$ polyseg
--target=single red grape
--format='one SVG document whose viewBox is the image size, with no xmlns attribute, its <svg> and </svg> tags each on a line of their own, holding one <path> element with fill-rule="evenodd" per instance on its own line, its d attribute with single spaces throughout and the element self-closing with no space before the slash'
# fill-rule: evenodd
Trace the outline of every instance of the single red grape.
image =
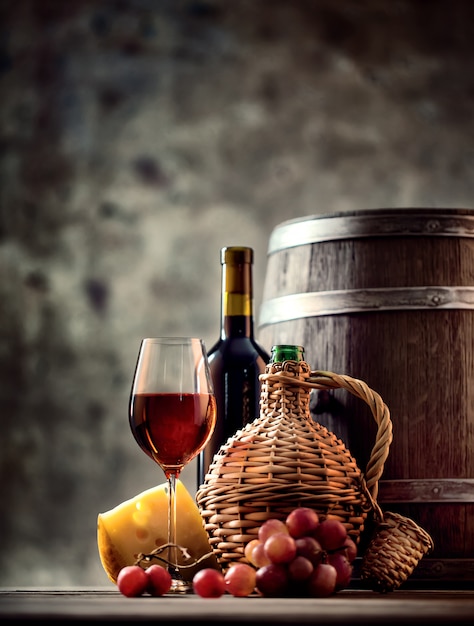
<svg viewBox="0 0 474 626">
<path fill-rule="evenodd" d="M 255 538 L 255 539 L 249 541 L 245 546 L 244 551 L 244 555 L 247 560 L 252 563 L 252 553 L 253 551 L 257 546 L 262 544 L 262 543 L 259 539 Z"/>
<path fill-rule="evenodd" d="M 315 531 L 314 536 L 320 543 L 325 550 L 330 551 L 335 550 L 343 546 L 347 538 L 347 530 L 343 523 L 338 520 L 329 518 L 319 523 Z"/>
<path fill-rule="evenodd" d="M 323 561 L 324 552 L 320 543 L 313 537 L 306 536 L 298 538 L 295 541 L 297 552 L 297 556 L 302 556 L 310 560 L 314 567 Z"/>
<path fill-rule="evenodd" d="M 342 552 L 336 552 L 328 555 L 328 562 L 335 567 L 337 573 L 336 582 L 336 591 L 343 589 L 349 586 L 352 574 L 353 568 L 351 564 L 347 558 Z"/>
<path fill-rule="evenodd" d="M 271 561 L 265 552 L 265 544 L 259 541 L 258 540 L 258 545 L 254 545 L 254 546 L 250 553 L 249 557 L 247 557 L 251 564 L 258 568 L 267 565 L 271 563 Z"/>
<path fill-rule="evenodd" d="M 265 553 L 272 563 L 288 563 L 294 559 L 296 555 L 296 544 L 294 538 L 288 534 L 280 533 L 275 533 L 266 540 L 264 544 L 264 549 Z"/>
<path fill-rule="evenodd" d="M 258 531 L 258 539 L 264 543 L 270 536 L 276 533 L 280 533 L 289 534 L 288 528 L 285 523 L 281 520 L 274 518 L 270 518 L 263 523 L 260 527 Z"/>
<path fill-rule="evenodd" d="M 336 586 L 337 574 L 335 567 L 328 563 L 322 563 L 316 567 L 307 582 L 308 595 L 311 597 L 328 597 L 335 593 Z"/>
<path fill-rule="evenodd" d="M 274 597 L 280 597 L 286 594 L 289 588 L 289 578 L 287 570 L 284 565 L 273 563 L 258 569 L 256 573 L 256 586 L 258 590 L 263 596 Z"/>
<path fill-rule="evenodd" d="M 355 559 L 357 555 L 357 546 L 355 542 L 349 537 L 347 537 L 344 544 L 346 556 L 351 564 Z"/>
<path fill-rule="evenodd" d="M 199 571 L 193 576 L 192 584 L 194 592 L 200 596 L 206 598 L 217 598 L 222 596 L 225 592 L 226 588 L 224 576 L 220 571 L 212 568 L 205 568 Z"/>
<path fill-rule="evenodd" d="M 288 570 L 289 576 L 292 582 L 299 582 L 307 580 L 311 575 L 313 573 L 314 567 L 310 560 L 302 556 L 296 556 L 288 565 Z"/>
<path fill-rule="evenodd" d="M 225 581 L 226 591 L 236 597 L 245 597 L 251 594 L 255 590 L 256 582 L 256 571 L 252 566 L 242 563 L 236 563 L 227 570 L 224 577 Z"/>
<path fill-rule="evenodd" d="M 155 596 L 161 596 L 165 594 L 170 590 L 172 582 L 171 574 L 163 567 L 157 564 L 153 564 L 144 571 L 148 577 L 148 586 L 147 590 L 150 595 Z"/>
<path fill-rule="evenodd" d="M 117 577 L 117 586 L 119 590 L 124 596 L 131 597 L 137 597 L 142 595 L 148 589 L 149 579 L 144 569 L 137 565 L 129 565 L 131 566 L 126 566 L 121 569 Z"/>
<path fill-rule="evenodd" d="M 311 535 L 316 529 L 319 523 L 319 519 L 318 514 L 314 510 L 307 507 L 298 507 L 289 513 L 286 519 L 286 524 L 288 528 L 290 535 L 295 538 Z"/>
</svg>

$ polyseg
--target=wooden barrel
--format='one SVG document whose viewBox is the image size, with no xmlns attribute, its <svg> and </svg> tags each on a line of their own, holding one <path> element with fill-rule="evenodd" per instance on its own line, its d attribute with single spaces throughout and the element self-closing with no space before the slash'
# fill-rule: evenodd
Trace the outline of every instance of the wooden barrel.
<svg viewBox="0 0 474 626">
<path fill-rule="evenodd" d="M 305 358 L 313 369 L 324 369 L 360 378 L 381 395 L 392 413 L 393 440 L 379 487 L 378 501 L 382 509 L 408 516 L 433 536 L 435 550 L 421 561 L 410 579 L 447 584 L 474 584 L 474 209 L 384 209 L 306 217 L 285 222 L 274 228 L 269 243 L 265 283 L 258 324 L 258 339 L 269 351 L 273 344 L 291 343 L 305 346 Z M 363 471 L 374 439 L 374 424 L 363 403 L 339 390 L 312 399 L 313 416 L 343 438 Z"/>
</svg>

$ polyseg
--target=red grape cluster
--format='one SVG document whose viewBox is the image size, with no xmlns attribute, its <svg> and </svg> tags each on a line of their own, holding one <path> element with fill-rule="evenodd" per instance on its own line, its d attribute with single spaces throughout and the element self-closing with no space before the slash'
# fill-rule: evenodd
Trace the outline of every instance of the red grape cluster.
<svg viewBox="0 0 474 626">
<path fill-rule="evenodd" d="M 285 521 L 274 518 L 267 520 L 260 526 L 257 538 L 249 542 L 245 548 L 245 556 L 250 563 L 256 567 L 256 588 L 262 596 L 292 596 L 327 597 L 348 586 L 352 575 L 353 563 L 357 553 L 356 543 L 348 536 L 346 528 L 339 520 L 328 518 L 322 521 L 314 510 L 306 507 L 299 507 L 290 512 Z"/>
<path fill-rule="evenodd" d="M 356 544 L 348 535 L 345 526 L 338 520 L 328 518 L 321 522 L 315 510 L 304 507 L 294 508 L 284 521 L 274 518 L 265 521 L 258 530 L 258 537 L 248 543 L 245 547 L 245 556 L 250 565 L 239 563 L 231 565 L 225 575 L 213 569 L 203 569 L 196 574 L 193 579 L 194 592 L 203 597 L 219 597 L 227 592 L 235 596 L 246 596 L 256 592 L 261 596 L 276 597 L 298 596 L 303 597 L 328 597 L 349 585 L 357 552 Z"/>
<path fill-rule="evenodd" d="M 306 507 L 299 507 L 292 510 L 284 521 L 274 518 L 266 520 L 258 529 L 258 536 L 247 544 L 244 552 L 248 563 L 236 563 L 231 565 L 225 573 L 211 568 L 204 568 L 194 575 L 192 583 L 194 592 L 203 598 L 217 598 L 227 593 L 237 597 L 245 597 L 254 593 L 270 597 L 328 597 L 349 585 L 357 552 L 356 544 L 348 535 L 345 525 L 338 520 L 329 518 L 321 521 L 315 511 Z M 120 572 L 117 581 L 118 588 L 124 596 L 135 597 L 147 593 L 155 596 L 164 595 L 171 588 L 171 578 L 167 570 L 158 565 L 152 565 L 145 570 L 137 565 L 124 567 Z"/>
</svg>

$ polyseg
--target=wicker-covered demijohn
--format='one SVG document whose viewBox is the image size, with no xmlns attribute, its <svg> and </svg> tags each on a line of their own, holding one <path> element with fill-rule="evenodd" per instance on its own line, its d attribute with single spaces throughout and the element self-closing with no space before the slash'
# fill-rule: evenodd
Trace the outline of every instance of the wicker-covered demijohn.
<svg viewBox="0 0 474 626">
<path fill-rule="evenodd" d="M 284 519 L 294 507 L 305 506 L 315 509 L 322 519 L 329 517 L 337 518 L 344 523 L 351 538 L 358 544 L 368 516 L 371 512 L 378 523 L 376 534 L 367 551 L 369 558 L 363 561 L 362 576 L 374 590 L 387 591 L 396 588 L 408 577 L 420 558 L 432 547 L 431 537 L 410 520 L 404 525 L 397 524 L 397 535 L 393 535 L 393 517 L 385 518 L 376 502 L 378 485 L 392 438 L 392 426 L 389 410 L 380 396 L 360 380 L 330 372 L 312 371 L 306 362 L 287 361 L 267 365 L 265 374 L 261 375 L 260 415 L 223 444 L 214 457 L 203 484 L 197 489 L 196 500 L 208 533 L 211 546 L 224 572 L 235 562 L 247 562 L 244 554 L 245 544 L 257 537 L 259 528 L 265 519 L 274 518 Z M 311 389 L 329 389 L 344 388 L 367 403 L 378 426 L 375 440 L 365 472 L 361 471 L 343 442 L 325 427 L 312 420 L 309 409 Z M 385 551 L 383 532 L 392 532 L 385 561 L 381 566 L 376 553 Z M 409 524 L 410 533 L 403 532 Z"/>
</svg>

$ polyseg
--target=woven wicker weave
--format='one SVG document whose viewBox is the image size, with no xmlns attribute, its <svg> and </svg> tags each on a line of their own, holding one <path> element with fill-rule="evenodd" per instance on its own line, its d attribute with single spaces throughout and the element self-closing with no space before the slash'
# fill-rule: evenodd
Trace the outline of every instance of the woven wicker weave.
<svg viewBox="0 0 474 626">
<path fill-rule="evenodd" d="M 358 544 L 368 513 L 372 512 L 379 523 L 384 523 L 383 515 L 376 502 L 378 484 L 392 439 L 392 425 L 388 408 L 379 395 L 360 380 L 330 372 L 312 372 L 306 362 L 286 361 L 282 364 L 269 364 L 261 378 L 260 416 L 226 441 L 215 455 L 204 482 L 197 491 L 196 500 L 205 523 L 211 546 L 223 570 L 227 570 L 234 562 L 247 562 L 244 555 L 245 544 L 257 537 L 259 527 L 268 518 L 284 519 L 294 507 L 307 506 L 316 510 L 322 519 L 329 516 L 343 521 L 351 538 Z M 330 389 L 344 388 L 367 403 L 378 426 L 374 444 L 364 475 L 344 443 L 325 427 L 312 420 L 308 409 L 311 389 Z M 385 591 L 401 584 L 396 576 L 389 582 L 386 575 L 379 585 L 379 572 L 373 566 L 373 554 L 364 571 L 365 577 L 374 589 Z M 415 541 L 415 552 L 426 553 L 425 542 L 418 540 L 415 531 L 410 538 Z M 413 569 L 413 551 L 410 547 L 410 565 L 404 570 Z M 375 553 L 379 546 L 375 543 L 372 547 Z"/>
<path fill-rule="evenodd" d="M 397 513 L 385 512 L 381 521 L 375 531 L 372 539 L 364 554 L 361 571 L 361 578 L 367 580 L 370 587 L 381 592 L 391 591 L 399 586 L 407 580 L 422 557 L 434 548 L 430 535 L 416 524 L 412 520 Z"/>
</svg>

